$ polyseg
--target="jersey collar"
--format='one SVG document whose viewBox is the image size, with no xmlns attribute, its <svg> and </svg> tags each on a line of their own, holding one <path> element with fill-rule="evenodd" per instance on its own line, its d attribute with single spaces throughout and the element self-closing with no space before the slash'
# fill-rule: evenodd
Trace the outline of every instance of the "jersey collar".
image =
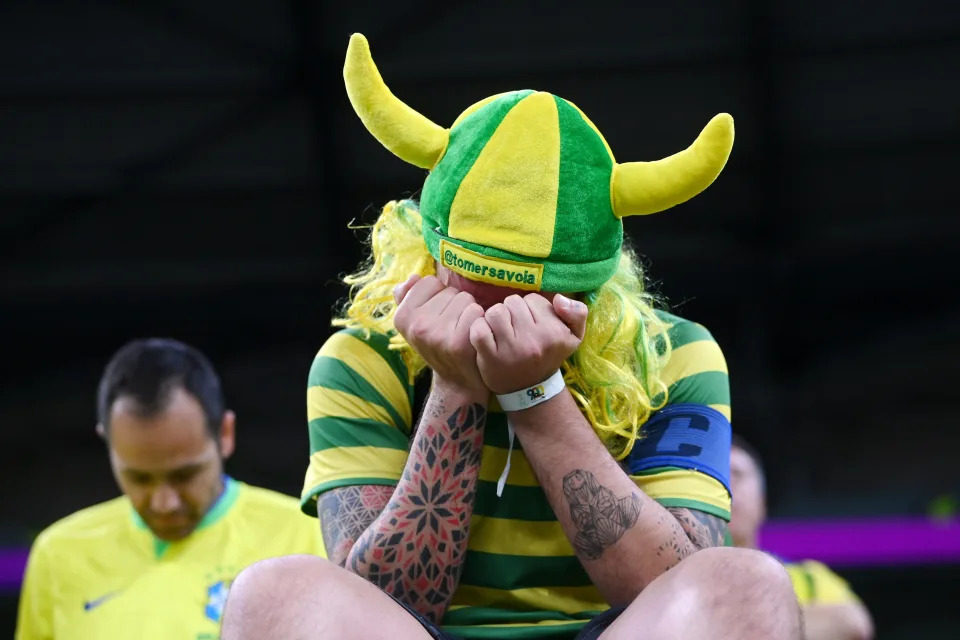
<svg viewBox="0 0 960 640">
<path fill-rule="evenodd" d="M 223 489 L 220 495 L 214 502 L 191 535 L 192 536 L 197 532 L 209 527 L 222 519 L 235 503 L 239 495 L 240 483 L 227 475 L 223 475 Z M 155 556 L 159 559 L 171 545 L 170 541 L 161 540 L 155 536 L 137 512 L 131 507 L 132 515 L 135 526 L 139 529 L 147 531 L 153 539 Z"/>
</svg>

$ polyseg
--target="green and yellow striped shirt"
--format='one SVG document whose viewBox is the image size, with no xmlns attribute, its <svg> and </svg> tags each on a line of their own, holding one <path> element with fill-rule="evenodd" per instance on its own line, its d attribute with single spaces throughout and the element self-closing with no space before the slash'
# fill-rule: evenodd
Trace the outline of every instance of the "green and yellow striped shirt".
<svg viewBox="0 0 960 640">
<path fill-rule="evenodd" d="M 518 442 L 514 444 L 509 475 L 501 498 L 496 496 L 496 485 L 509 453 L 506 415 L 492 405 L 486 421 L 483 452 L 466 559 L 459 586 L 442 623 L 447 631 L 465 638 L 572 638 L 588 619 L 609 608 L 580 564 Z M 397 485 L 407 458 L 414 415 L 414 389 L 399 353 L 389 350 L 387 336 L 344 329 L 330 337 L 319 352 L 310 370 L 307 398 L 311 455 L 300 503 L 304 512 L 316 517 L 317 497 L 327 490 L 350 485 Z M 710 406 L 730 419 L 730 401 L 726 362 L 719 347 L 705 327 L 666 313 L 660 315 L 668 323 L 672 354 L 663 374 L 669 389 L 668 404 L 690 403 Z M 631 477 L 643 491 L 663 505 L 691 507 L 729 518 L 730 496 L 720 482 L 704 473 L 665 467 Z"/>
</svg>

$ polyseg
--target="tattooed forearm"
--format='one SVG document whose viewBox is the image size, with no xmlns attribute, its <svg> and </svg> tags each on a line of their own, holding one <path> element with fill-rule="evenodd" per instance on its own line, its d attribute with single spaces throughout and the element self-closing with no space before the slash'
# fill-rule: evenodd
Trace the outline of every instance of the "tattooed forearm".
<svg viewBox="0 0 960 640">
<path fill-rule="evenodd" d="M 724 520 L 717 516 L 693 509 L 673 507 L 667 509 L 678 521 L 692 544 L 699 550 L 709 547 L 724 546 L 728 525 Z"/>
<path fill-rule="evenodd" d="M 468 533 L 481 455 L 486 409 L 480 403 L 454 409 L 445 419 L 426 418 L 418 430 L 401 480 L 387 505 L 375 523 L 362 534 L 349 554 L 346 567 L 411 606 L 431 621 L 439 622 L 459 581 L 466 552 Z"/>
<path fill-rule="evenodd" d="M 588 471 L 579 469 L 564 476 L 562 483 L 564 495 L 569 503 L 571 517 L 577 532 L 573 545 L 581 556 L 590 559 L 598 559 L 606 548 L 612 545 L 630 528 L 637 522 L 641 507 L 640 497 L 633 493 L 619 499 L 607 488 L 599 484 L 594 475 Z"/>
<path fill-rule="evenodd" d="M 368 485 L 344 487 L 331 490 L 321 495 L 318 500 L 317 509 L 323 539 L 328 559 L 343 567 L 349 553 L 358 538 L 375 520 L 387 504 L 394 491 L 394 486 L 385 486 Z"/>
</svg>

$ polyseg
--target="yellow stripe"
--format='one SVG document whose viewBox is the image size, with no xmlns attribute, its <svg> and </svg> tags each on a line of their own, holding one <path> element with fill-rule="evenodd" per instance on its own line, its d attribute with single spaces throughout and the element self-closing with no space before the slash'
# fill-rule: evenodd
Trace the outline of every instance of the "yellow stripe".
<svg viewBox="0 0 960 640">
<path fill-rule="evenodd" d="M 380 392 L 406 422 L 406 426 L 412 423 L 411 409 L 407 391 L 390 366 L 377 351 L 361 340 L 347 333 L 335 333 L 327 341 L 317 355 L 338 359 L 358 373 Z"/>
<path fill-rule="evenodd" d="M 611 160 L 615 163 L 614 155 L 609 145 L 599 130 L 578 106 L 569 101 L 565 101 L 577 111 L 586 123 L 600 138 L 610 156 Z"/>
<path fill-rule="evenodd" d="M 546 93 L 534 93 L 520 101 L 509 111 L 489 140 L 460 185 L 450 210 L 448 233 L 453 238 L 534 258 L 549 256 L 552 250 L 559 184 L 560 158 L 560 138 L 558 113 L 553 97 Z"/>
<path fill-rule="evenodd" d="M 389 413 L 382 407 L 345 392 L 318 387 L 309 387 L 307 393 L 308 421 L 323 417 L 342 417 L 371 419 L 392 426 L 397 427 Z"/>
<path fill-rule="evenodd" d="M 315 487 L 325 483 L 353 479 L 375 478 L 399 482 L 408 456 L 407 452 L 394 449 L 366 446 L 368 447 L 340 447 L 318 451 L 311 455 L 308 469 L 305 477 L 303 493 L 307 493 Z"/>
<path fill-rule="evenodd" d="M 470 106 L 460 114 L 450 127 L 450 130 L 454 128 L 466 118 L 488 104 L 506 95 L 511 92 L 503 92 L 484 99 Z"/>
<path fill-rule="evenodd" d="M 732 421 L 732 414 L 730 405 L 718 404 L 710 404 L 709 407 L 721 413 L 728 421 Z"/>
<path fill-rule="evenodd" d="M 604 601 L 595 587 L 572 587 L 528 588 L 512 590 L 505 590 L 474 586 L 461 584 L 454 594 L 453 603 L 484 607 L 500 608 L 515 611 L 536 610 L 555 611 L 567 614 L 574 614 L 589 610 L 605 610 L 610 607 Z"/>
<path fill-rule="evenodd" d="M 721 483 L 712 477 L 695 471 L 685 470 L 674 470 L 643 476 L 631 476 L 639 488 L 650 497 L 656 500 L 667 499 L 677 499 L 692 500 L 708 504 L 729 511 L 731 506 L 731 498 Z"/>
<path fill-rule="evenodd" d="M 717 371 L 727 373 L 727 365 L 721 349 L 714 340 L 701 340 L 689 343 L 672 351 L 669 362 L 665 366 L 661 377 L 668 387 L 681 379 L 700 373 Z"/>
<path fill-rule="evenodd" d="M 468 548 L 474 551 L 510 555 L 543 556 L 573 556 L 574 552 L 559 521 L 535 521 L 508 519 L 474 515 L 471 520 Z"/>
<path fill-rule="evenodd" d="M 484 481 L 497 482 L 502 474 L 507 458 L 507 449 L 489 446 L 483 446 L 481 465 L 479 472 L 479 478 Z M 507 480 L 507 485 L 522 486 L 540 486 L 523 452 L 514 449 L 511 456 L 511 466 Z"/>
</svg>

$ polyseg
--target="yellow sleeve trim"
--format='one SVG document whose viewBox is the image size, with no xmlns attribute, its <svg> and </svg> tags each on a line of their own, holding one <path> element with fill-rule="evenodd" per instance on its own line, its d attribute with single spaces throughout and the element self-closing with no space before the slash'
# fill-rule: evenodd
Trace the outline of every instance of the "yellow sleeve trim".
<svg viewBox="0 0 960 640">
<path fill-rule="evenodd" d="M 307 403 L 308 421 L 324 417 L 364 418 L 390 425 L 396 428 L 403 428 L 397 425 L 387 410 L 376 404 L 362 399 L 346 392 L 319 387 L 310 387 L 307 391 Z"/>
<path fill-rule="evenodd" d="M 340 360 L 360 375 L 379 391 L 408 424 L 412 423 L 412 412 L 407 390 L 398 378 L 391 367 L 376 350 L 361 340 L 347 333 L 340 332 L 331 336 L 319 351 L 318 356 L 325 356 Z"/>
<path fill-rule="evenodd" d="M 723 415 L 728 421 L 732 421 L 732 414 L 730 405 L 720 404 L 711 404 L 707 407 L 714 409 Z"/>
<path fill-rule="evenodd" d="M 662 380 L 668 387 L 683 379 L 700 373 L 711 372 L 717 372 L 728 373 L 726 361 L 719 345 L 714 340 L 699 340 L 680 347 L 671 351 L 670 358 L 663 371 Z"/>
<path fill-rule="evenodd" d="M 631 476 L 639 488 L 650 497 L 659 502 L 689 501 L 702 503 L 720 511 L 729 514 L 731 503 L 730 495 L 721 483 L 712 477 L 699 472 L 688 470 L 671 470 L 649 475 L 637 476 Z"/>
</svg>

